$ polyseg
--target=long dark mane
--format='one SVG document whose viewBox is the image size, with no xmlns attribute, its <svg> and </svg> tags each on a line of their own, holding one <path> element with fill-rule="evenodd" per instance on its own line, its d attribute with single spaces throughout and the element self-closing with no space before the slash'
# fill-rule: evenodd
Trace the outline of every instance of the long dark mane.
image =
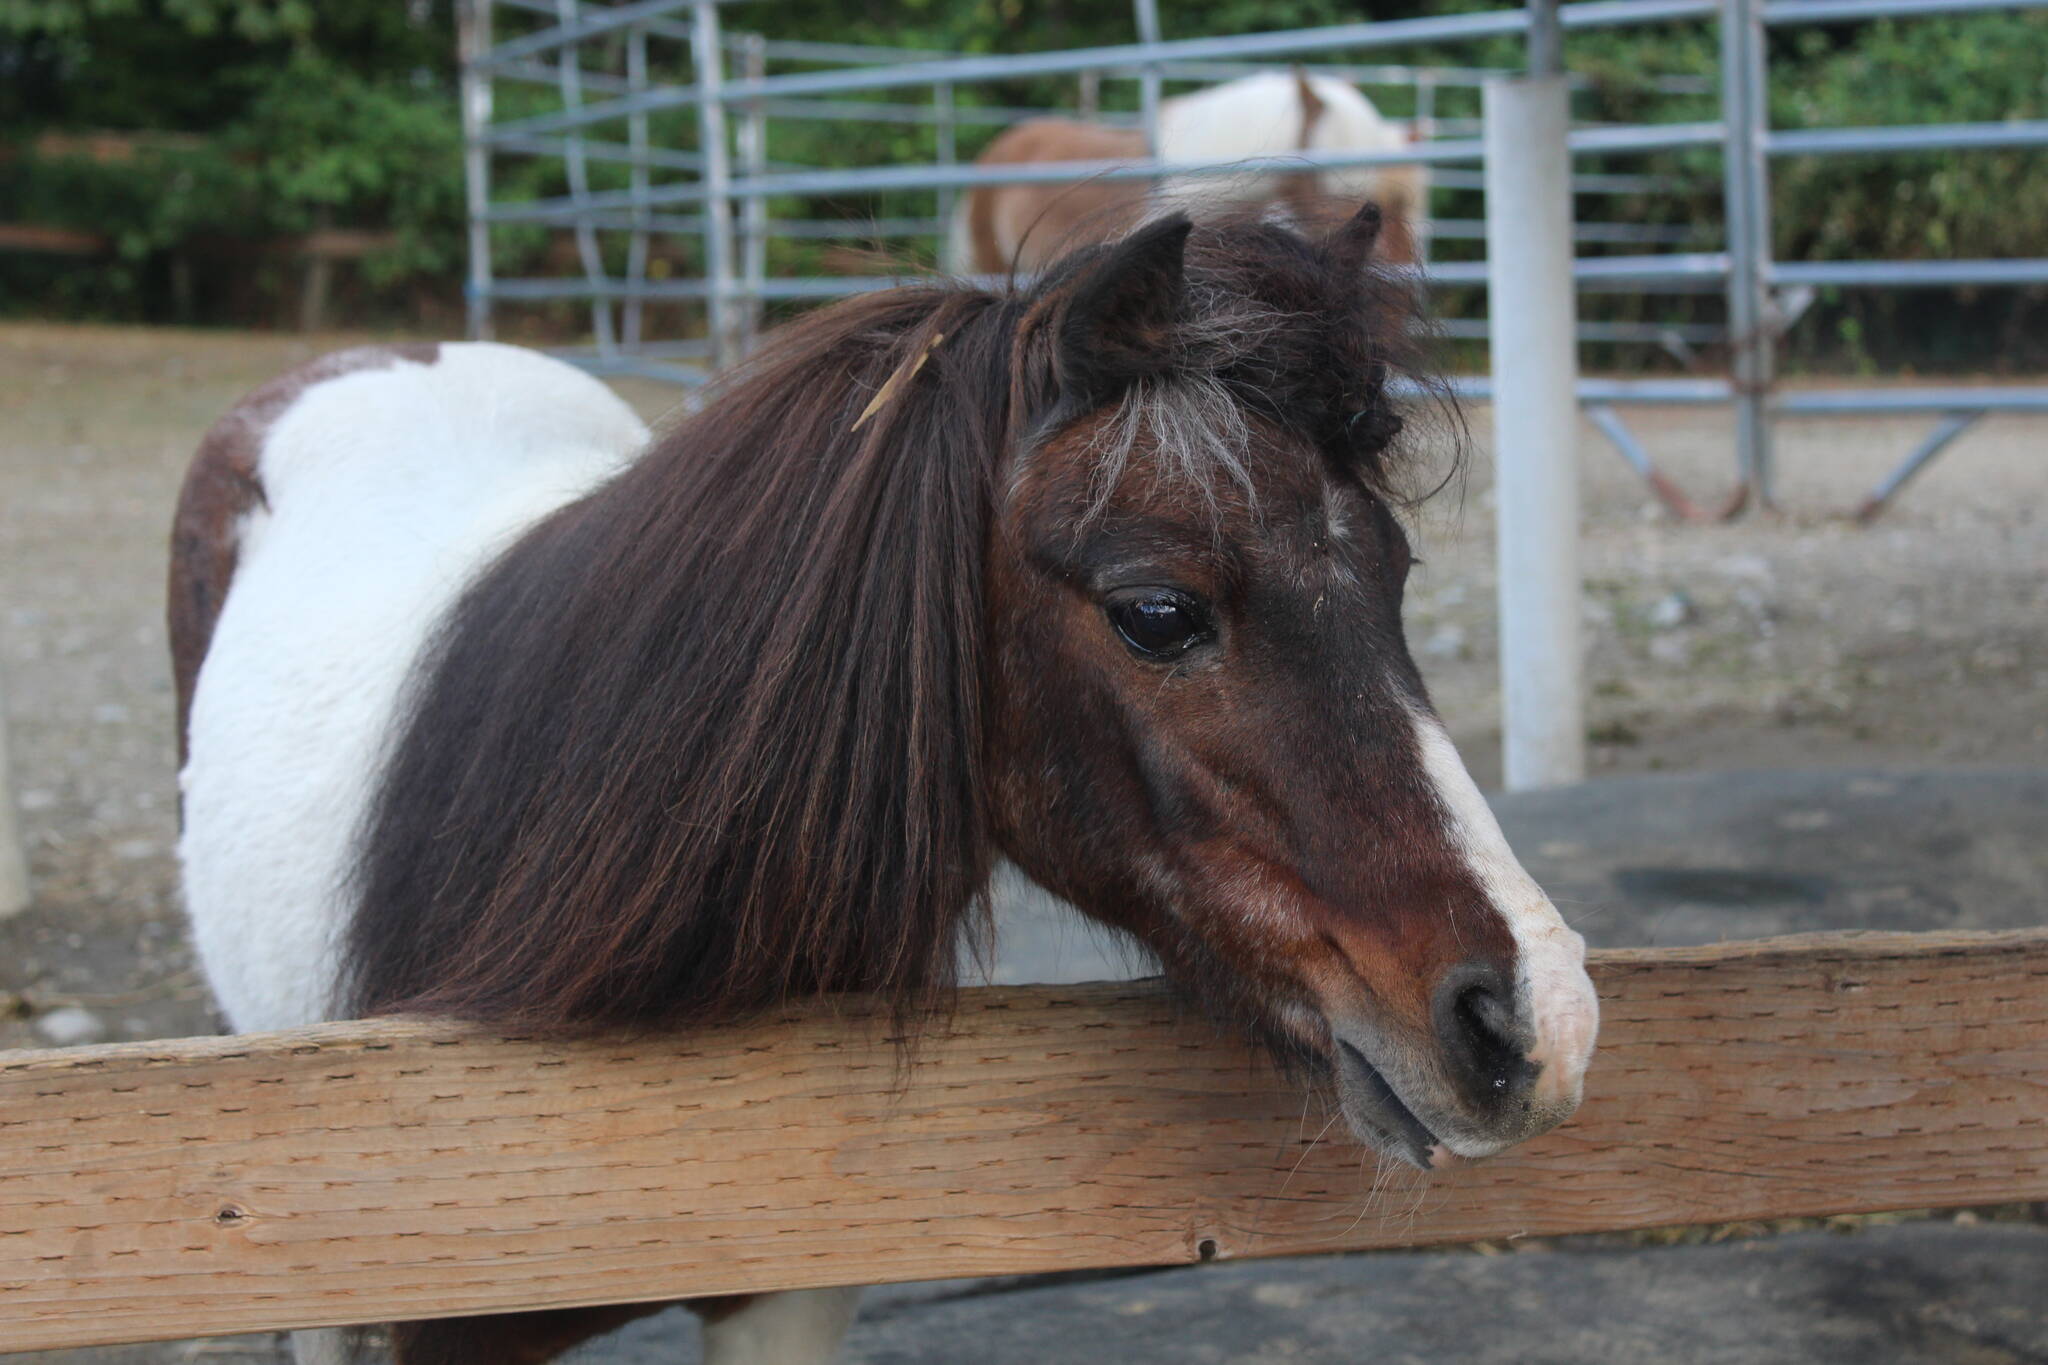
<svg viewBox="0 0 2048 1365">
<path fill-rule="evenodd" d="M 973 925 L 994 858 L 984 782 L 984 559 L 998 472 L 1013 442 L 1056 294 L 1090 254 L 1025 290 L 998 292 L 935 285 L 870 295 L 791 325 L 720 394 L 613 481 L 537 525 L 467 590 L 419 667 L 363 833 L 342 1003 L 355 1012 L 422 1010 L 544 1028 L 715 1021 L 801 993 L 871 991 L 917 1012 L 951 987 L 961 929 Z M 1233 394 L 1345 446 L 1381 486 L 1395 430 L 1378 395 L 1404 306 L 1382 297 L 1329 298 L 1339 269 L 1282 227 L 1251 227 L 1209 239 L 1182 312 L 1222 309 L 1217 326 L 1189 316 L 1185 342 L 1159 341 Z M 1369 346 L 1359 324 L 1382 309 Z"/>
<path fill-rule="evenodd" d="M 794 993 L 854 989 L 912 998 L 947 986 L 957 926 L 989 872 L 980 780 L 981 569 L 992 469 L 1001 449 L 1016 302 L 937 287 L 877 294 L 785 331 L 743 380 L 602 490 L 545 520 L 463 596 L 423 672 L 367 827 L 348 961 L 356 1010 L 404 1008 L 546 1024 L 713 1018 Z M 859 416 L 885 382 L 941 332 L 908 400 Z"/>
</svg>

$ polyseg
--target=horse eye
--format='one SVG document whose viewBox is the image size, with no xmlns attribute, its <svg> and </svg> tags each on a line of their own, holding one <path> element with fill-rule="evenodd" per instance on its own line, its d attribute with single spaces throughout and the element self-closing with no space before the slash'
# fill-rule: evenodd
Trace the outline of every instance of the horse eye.
<svg viewBox="0 0 2048 1365">
<path fill-rule="evenodd" d="M 1185 594 L 1161 589 L 1146 589 L 1112 601 L 1106 608 L 1111 622 L 1131 651 L 1149 660 L 1173 659 L 1212 636 L 1214 631 L 1200 603 Z"/>
</svg>

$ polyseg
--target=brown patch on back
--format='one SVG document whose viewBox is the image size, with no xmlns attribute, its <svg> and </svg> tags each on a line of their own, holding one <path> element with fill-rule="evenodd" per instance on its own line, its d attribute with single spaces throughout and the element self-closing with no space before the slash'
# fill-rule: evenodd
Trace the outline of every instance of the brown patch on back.
<svg viewBox="0 0 2048 1365">
<path fill-rule="evenodd" d="M 172 526 L 167 591 L 167 616 L 176 695 L 180 767 L 187 758 L 189 715 L 197 674 L 208 648 L 237 564 L 239 526 L 248 513 L 268 503 L 257 466 L 271 427 L 310 387 L 351 372 L 388 367 L 402 361 L 431 365 L 439 359 L 439 343 L 398 343 L 358 347 L 321 357 L 259 387 L 220 418 L 202 440 L 183 481 Z"/>
<path fill-rule="evenodd" d="M 967 209 L 973 273 L 1036 272 L 1066 248 L 1118 238 L 1137 223 L 1148 197 L 1144 182 L 1095 180 L 979 187 L 969 192 Z M 1146 154 L 1143 132 L 1056 118 L 1031 119 L 1003 131 L 975 161 L 980 166 L 1084 160 L 1142 160 Z"/>
</svg>

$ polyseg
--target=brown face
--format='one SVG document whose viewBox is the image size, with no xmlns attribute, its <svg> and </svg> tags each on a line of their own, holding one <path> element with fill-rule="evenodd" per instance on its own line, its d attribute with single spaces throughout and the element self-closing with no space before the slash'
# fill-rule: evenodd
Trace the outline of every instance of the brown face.
<svg viewBox="0 0 2048 1365">
<path fill-rule="evenodd" d="M 1012 860 L 1049 890 L 1140 939 L 1178 979 L 1335 1075 L 1347 1118 L 1362 1141 L 1424 1167 L 1493 1152 L 1560 1122 L 1576 1106 L 1597 1017 L 1580 942 L 1514 860 L 1436 720 L 1404 642 L 1399 611 L 1411 554 L 1401 526 L 1379 497 L 1308 437 L 1244 412 L 1222 423 L 1236 470 L 1204 479 L 1184 441 L 1219 391 L 1167 381 L 1062 424 L 1019 456 L 990 546 L 989 599 L 996 653 L 990 728 L 999 838 Z M 1111 489 L 1102 487 L 1104 447 L 1128 439 Z"/>
</svg>

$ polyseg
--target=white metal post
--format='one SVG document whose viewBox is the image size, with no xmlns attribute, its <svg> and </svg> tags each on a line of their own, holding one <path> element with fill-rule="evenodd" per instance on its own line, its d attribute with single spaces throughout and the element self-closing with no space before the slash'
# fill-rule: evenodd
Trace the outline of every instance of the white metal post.
<svg viewBox="0 0 2048 1365">
<path fill-rule="evenodd" d="M 735 278 L 731 208 L 731 181 L 726 115 L 723 99 L 723 59 L 716 0 L 697 0 L 693 10 L 692 49 L 696 79 L 700 150 L 705 198 L 703 207 L 711 360 L 715 371 L 735 360 Z"/>
<path fill-rule="evenodd" d="M 0 920 L 29 907 L 31 894 L 26 856 L 18 824 L 11 780 L 8 750 L 4 687 L 0 687 Z"/>
<path fill-rule="evenodd" d="M 1410 141 L 1427 143 L 1436 137 L 1437 80 L 1433 70 L 1416 71 L 1414 82 L 1415 112 L 1410 131 Z M 1412 231 L 1416 261 L 1425 265 L 1431 260 L 1433 229 L 1433 189 L 1437 181 L 1434 168 L 1422 167 L 1426 174 L 1420 200 L 1410 211 L 1416 216 Z"/>
<path fill-rule="evenodd" d="M 936 146 L 936 163 L 941 166 L 955 166 L 958 157 L 955 87 L 949 82 L 942 82 L 934 86 L 934 99 Z M 956 192 L 950 188 L 940 188 L 936 197 L 937 216 L 942 240 L 950 230 L 957 198 Z"/>
<path fill-rule="evenodd" d="M 567 132 L 564 155 L 565 174 L 571 197 L 577 207 L 573 232 L 581 262 L 593 293 L 591 309 L 594 338 L 599 355 L 609 356 L 617 349 L 611 298 L 604 290 L 606 282 L 601 245 L 587 207 L 590 192 L 584 136 L 581 127 L 573 127 Z M 570 42 L 559 47 L 557 55 L 557 83 L 565 112 L 579 111 L 583 103 L 580 43 Z M 566 29 L 579 19 L 579 0 L 555 0 L 557 20 Z"/>
<path fill-rule="evenodd" d="M 1158 121 L 1162 86 L 1162 73 L 1157 61 L 1151 61 L 1142 68 L 1140 77 L 1141 123 L 1146 139 L 1148 155 L 1157 159 L 1160 153 Z M 1162 41 L 1157 0 L 1135 0 L 1135 15 L 1140 41 L 1149 47 Z"/>
<path fill-rule="evenodd" d="M 1768 403 L 1773 376 L 1775 340 L 1768 295 L 1768 264 L 1771 247 L 1766 139 L 1768 131 L 1766 36 L 1758 0 L 1721 0 L 1720 51 L 1724 129 L 1724 207 L 1729 261 L 1728 308 L 1738 459 L 1742 481 L 1760 507 L 1772 501 L 1772 458 Z"/>
<path fill-rule="evenodd" d="M 1570 783 L 1585 777 L 1580 614 L 1575 295 L 1572 277 L 1572 213 L 1568 89 L 1561 73 L 1491 81 L 1484 89 L 1485 185 L 1496 476 L 1498 570 L 1505 785 L 1512 791 Z"/>
<path fill-rule="evenodd" d="M 490 227 L 485 215 L 489 202 L 489 150 L 482 137 L 493 116 L 491 71 L 478 65 L 491 46 L 492 0 L 459 0 L 456 13 L 460 67 L 460 105 L 465 140 L 464 167 L 468 218 L 467 335 L 472 340 L 490 339 L 493 329 L 490 290 L 492 279 Z"/>
</svg>

